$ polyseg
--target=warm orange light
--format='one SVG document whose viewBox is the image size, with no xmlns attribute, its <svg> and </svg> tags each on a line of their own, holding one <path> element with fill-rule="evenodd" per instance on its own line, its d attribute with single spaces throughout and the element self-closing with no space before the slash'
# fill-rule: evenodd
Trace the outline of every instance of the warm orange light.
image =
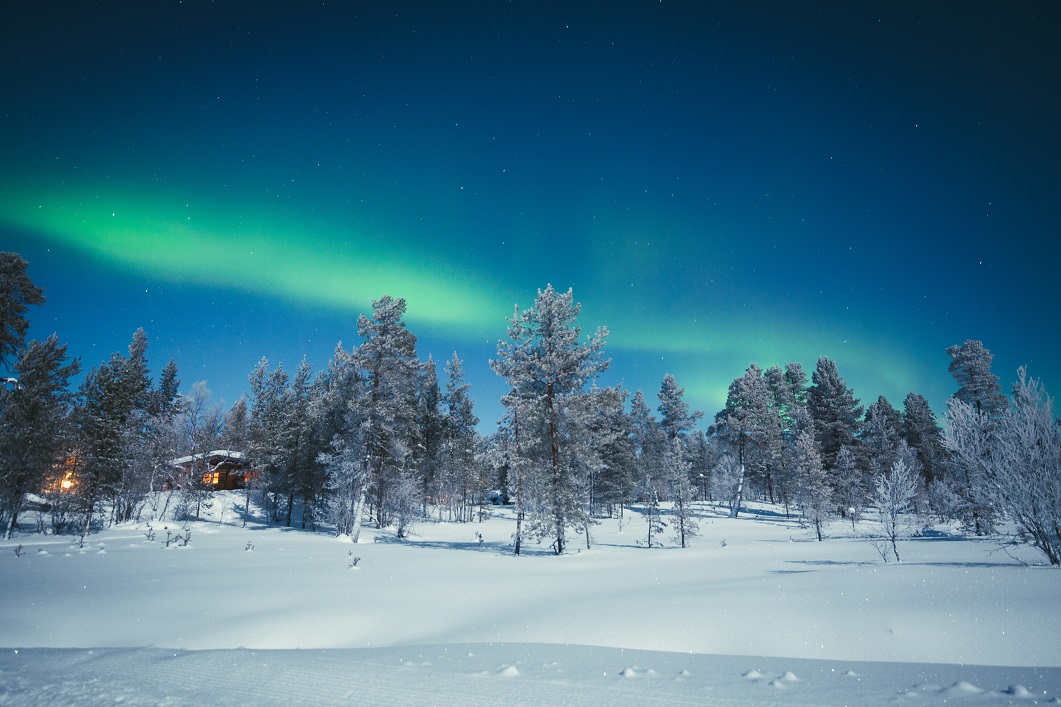
<svg viewBox="0 0 1061 707">
<path fill-rule="evenodd" d="M 65 479 L 61 482 L 61 486 L 63 490 L 68 490 L 73 486 L 73 482 L 69 479 Z"/>
</svg>

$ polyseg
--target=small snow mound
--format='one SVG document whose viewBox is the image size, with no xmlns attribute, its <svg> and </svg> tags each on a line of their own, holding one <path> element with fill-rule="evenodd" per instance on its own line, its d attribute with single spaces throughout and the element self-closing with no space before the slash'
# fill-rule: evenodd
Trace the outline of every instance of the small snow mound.
<svg viewBox="0 0 1061 707">
<path fill-rule="evenodd" d="M 645 675 L 652 677 L 656 676 L 659 674 L 653 669 L 650 668 L 645 671 Z"/>
<path fill-rule="evenodd" d="M 632 667 L 628 667 L 621 671 L 620 675 L 625 678 L 633 678 L 637 677 L 636 665 Z"/>
<path fill-rule="evenodd" d="M 1009 686 L 1005 693 L 1008 695 L 1024 699 L 1031 699 L 1035 697 L 1032 692 L 1022 685 L 1018 684 L 1014 684 Z"/>
<path fill-rule="evenodd" d="M 954 683 L 954 684 L 940 691 L 943 695 L 967 695 L 984 693 L 984 690 L 966 681 L 962 680 Z"/>
<path fill-rule="evenodd" d="M 857 678 L 861 675 L 851 670 L 849 670 L 844 673 L 845 676 L 849 677 L 853 677 Z"/>
<path fill-rule="evenodd" d="M 786 671 L 779 679 L 785 682 L 798 682 L 799 678 L 791 671 Z"/>
<path fill-rule="evenodd" d="M 499 677 L 511 678 L 518 677 L 520 674 L 519 670 L 513 665 L 509 665 L 498 672 Z"/>
<path fill-rule="evenodd" d="M 689 670 L 685 669 L 684 669 L 680 672 L 680 676 L 684 677 L 688 677 L 692 675 L 692 674 Z"/>
<path fill-rule="evenodd" d="M 749 670 L 742 674 L 742 677 L 749 680 L 757 680 L 762 679 L 767 676 L 757 670 L 753 669 Z"/>
<path fill-rule="evenodd" d="M 467 652 L 467 657 L 475 657 L 475 655 L 473 652 L 469 652 L 468 654 Z"/>
<path fill-rule="evenodd" d="M 770 682 L 769 685 L 774 688 L 779 689 L 786 688 L 786 684 L 780 680 L 776 679 Z"/>
<path fill-rule="evenodd" d="M 47 555 L 49 554 L 45 549 L 41 548 L 37 551 L 38 556 L 39 555 Z"/>
</svg>

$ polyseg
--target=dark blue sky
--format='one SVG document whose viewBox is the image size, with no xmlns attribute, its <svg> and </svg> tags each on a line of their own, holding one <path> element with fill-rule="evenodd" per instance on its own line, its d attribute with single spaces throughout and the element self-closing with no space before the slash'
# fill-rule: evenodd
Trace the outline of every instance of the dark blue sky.
<svg viewBox="0 0 1061 707">
<path fill-rule="evenodd" d="M 304 354 L 319 370 L 337 342 L 356 344 L 356 316 L 383 294 L 405 297 L 422 356 L 462 355 L 483 421 L 492 427 L 503 387 L 486 365 L 515 303 L 529 307 L 538 287 L 574 288 L 586 331 L 606 324 L 613 365 L 605 380 L 655 395 L 665 372 L 674 373 L 694 404 L 712 414 L 724 403 L 726 386 L 748 366 L 830 358 L 866 403 L 883 393 L 898 407 L 908 391 L 922 392 L 939 412 L 954 386 L 944 348 L 977 337 L 996 354 L 995 369 L 1007 387 L 1022 363 L 1055 394 L 1061 384 L 1056 286 L 1061 232 L 1061 90 L 1058 3 L 664 3 L 634 3 L 204 3 L 27 3 L 8 11 L 0 37 L 0 246 L 23 254 L 49 302 L 31 315 L 35 337 L 56 331 L 90 367 L 125 347 L 138 325 L 148 330 L 154 368 L 175 357 L 186 388 L 201 378 L 228 404 L 237 398 L 261 355 L 292 369 Z"/>
</svg>

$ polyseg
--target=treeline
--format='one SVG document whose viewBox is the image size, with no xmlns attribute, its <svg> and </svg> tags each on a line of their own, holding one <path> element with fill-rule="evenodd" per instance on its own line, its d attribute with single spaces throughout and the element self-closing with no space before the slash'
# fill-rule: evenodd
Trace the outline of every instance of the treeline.
<svg viewBox="0 0 1061 707">
<path fill-rule="evenodd" d="M 211 403 L 204 383 L 181 395 L 176 365 L 169 361 L 156 382 L 149 378 L 144 331 L 137 331 L 127 352 L 88 372 L 76 392 L 66 384 L 79 369 L 55 338 L 24 344 L 27 305 L 41 304 L 42 294 L 25 276 L 25 262 L 12 253 L 0 256 L 4 320 L 0 354 L 14 376 L 0 394 L 0 517 L 10 534 L 31 495 L 41 495 L 40 530 L 88 532 L 94 527 L 149 516 L 195 518 L 207 494 L 206 455 L 215 449 L 238 450 L 250 464 L 243 516 L 256 503 L 274 523 L 313 529 L 325 525 L 356 538 L 365 521 L 404 537 L 413 523 L 427 517 L 464 522 L 485 519 L 493 503 L 511 503 L 517 513 L 512 545 L 517 555 L 530 540 L 564 553 L 573 539 L 590 546 L 593 526 L 605 518 L 629 519 L 629 506 L 637 504 L 645 545 L 688 544 L 699 532 L 694 503 L 722 502 L 736 518 L 747 499 L 767 500 L 801 516 L 821 540 L 826 522 L 837 517 L 857 521 L 867 508 L 946 522 L 956 520 L 980 534 L 993 533 L 1003 520 L 1015 523 L 1017 538 L 1034 543 L 1054 565 L 1061 562 L 1061 430 L 1043 388 L 1021 371 L 1010 401 L 990 369 L 992 356 L 977 340 L 947 349 L 959 389 L 948 403 L 945 433 L 924 396 L 910 392 L 899 410 L 882 396 L 865 408 L 828 358 L 820 358 L 809 378 L 799 362 L 763 369 L 753 363 L 729 387 L 726 405 L 704 432 L 673 375 L 666 374 L 651 404 L 642 392 L 597 385 L 607 365 L 605 328 L 583 337 L 571 291 L 540 290 L 532 307 L 515 313 L 490 365 L 508 383 L 502 418 L 492 436 L 481 437 L 462 363 L 456 354 L 444 365 L 444 387 L 432 359 L 419 360 L 415 335 L 405 326 L 405 300 L 384 296 L 358 322 L 359 343 L 348 350 L 339 344 L 325 369 L 315 374 L 305 360 L 291 372 L 262 360 L 249 376 L 249 394 L 224 412 Z M 191 458 L 192 472 L 171 463 L 177 457 Z"/>
</svg>

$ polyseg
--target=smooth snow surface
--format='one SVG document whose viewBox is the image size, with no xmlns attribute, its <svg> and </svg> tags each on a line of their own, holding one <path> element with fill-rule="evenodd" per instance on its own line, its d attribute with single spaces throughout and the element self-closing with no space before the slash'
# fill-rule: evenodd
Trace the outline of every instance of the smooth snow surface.
<svg viewBox="0 0 1061 707">
<path fill-rule="evenodd" d="M 702 534 L 690 549 L 642 547 L 644 525 L 635 509 L 620 533 L 614 519 L 595 526 L 592 550 L 572 536 L 569 555 L 558 557 L 533 543 L 524 557 L 511 557 L 512 520 L 503 509 L 484 524 L 420 523 L 409 541 L 366 528 L 358 545 L 323 534 L 274 528 L 238 528 L 238 495 L 226 503 L 225 524 L 195 522 L 187 547 L 164 546 L 185 524 L 153 522 L 154 540 L 143 523 L 119 526 L 89 537 L 83 548 L 71 537 L 22 534 L 0 546 L 0 704 L 39 704 L 521 704 L 1008 704 L 1061 703 L 1061 570 L 1018 563 L 1039 561 L 1027 547 L 1002 552 L 996 543 L 940 529 L 900 543 L 904 564 L 885 564 L 864 535 L 875 525 L 834 522 L 824 543 L 768 506 L 735 520 L 712 508 L 702 508 Z"/>
</svg>

